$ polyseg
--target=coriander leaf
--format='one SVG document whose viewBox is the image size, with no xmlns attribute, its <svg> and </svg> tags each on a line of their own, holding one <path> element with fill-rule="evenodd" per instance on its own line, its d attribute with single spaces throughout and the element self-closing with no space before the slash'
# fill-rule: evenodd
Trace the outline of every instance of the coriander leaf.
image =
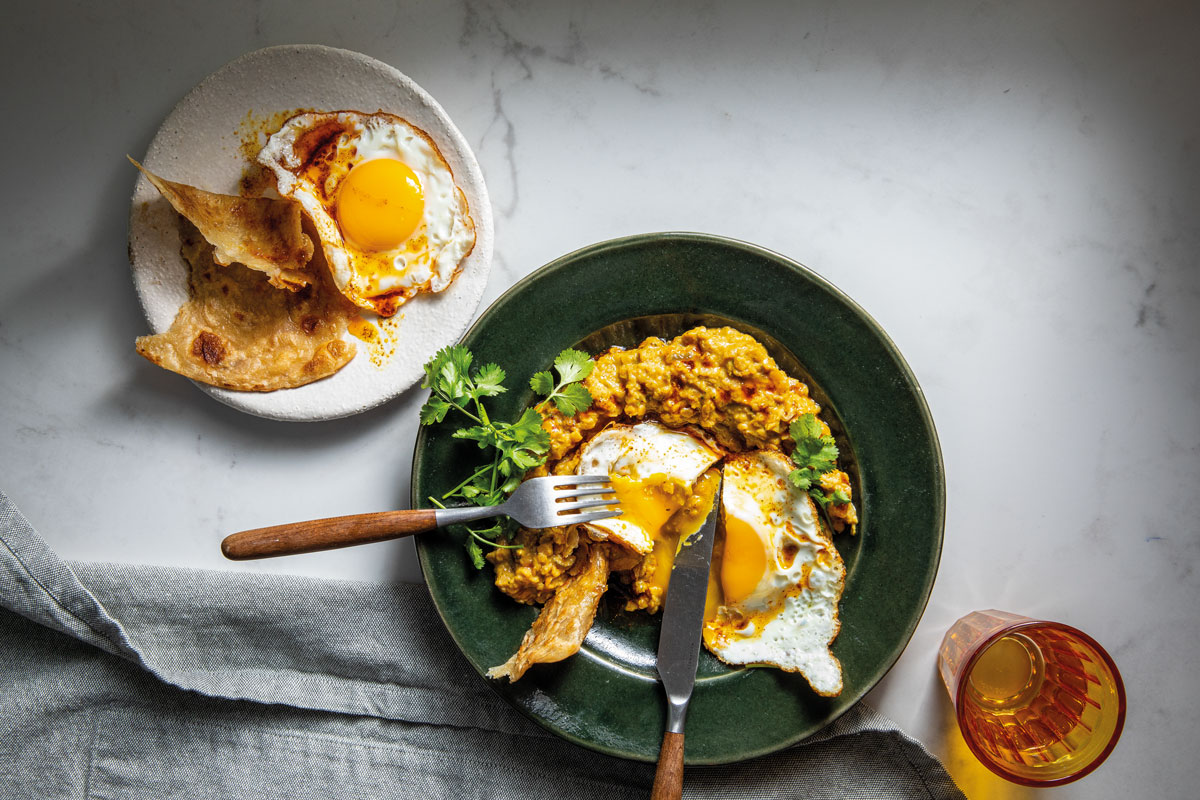
<svg viewBox="0 0 1200 800">
<path fill-rule="evenodd" d="M 563 351 L 555 358 L 554 367 L 559 375 L 559 380 L 556 384 L 549 370 L 534 375 L 530 382 L 531 388 L 554 403 L 559 412 L 566 416 L 574 416 L 589 407 L 593 400 L 589 391 L 579 383 L 591 373 L 595 364 L 587 354 L 569 348 Z"/>
<path fill-rule="evenodd" d="M 555 383 L 552 374 L 548 371 L 542 371 L 534 374 L 530 382 L 530 386 L 533 391 L 539 394 L 549 396 L 555 391 Z"/>
<path fill-rule="evenodd" d="M 462 377 L 466 377 L 473 359 L 473 355 L 469 349 L 462 345 L 454 345 L 449 348 L 449 360 L 456 370 Z"/>
<path fill-rule="evenodd" d="M 832 441 L 832 437 L 825 437 L 830 439 L 829 443 L 826 445 L 814 459 L 816 468 L 823 473 L 831 471 L 836 469 L 839 452 L 836 444 Z"/>
<path fill-rule="evenodd" d="M 594 363 L 586 353 L 569 348 L 562 351 L 555 360 L 554 365 L 559 374 L 562 384 L 573 383 L 583 380 L 591 373 L 594 367 Z"/>
<path fill-rule="evenodd" d="M 470 530 L 472 535 L 477 539 L 489 540 L 493 537 L 501 535 L 502 531 L 502 525 L 499 520 L 495 520 L 492 524 L 485 528 L 478 529 L 472 528 Z"/>
<path fill-rule="evenodd" d="M 432 388 L 437 378 L 442 372 L 443 368 L 450 358 L 450 347 L 445 347 L 438 351 L 433 358 L 424 364 L 423 368 L 426 375 L 422 383 L 422 388 Z"/>
<path fill-rule="evenodd" d="M 589 390 L 581 384 L 574 383 L 564 387 L 562 391 L 554 397 L 555 404 L 559 411 L 566 416 L 571 417 L 588 408 L 592 404 L 593 400 Z"/>
<path fill-rule="evenodd" d="M 823 474 L 836 468 L 836 460 L 838 456 L 838 451 L 835 445 L 832 443 L 814 452 L 808 452 L 805 456 L 807 460 L 807 466 L 819 473 Z"/>
<path fill-rule="evenodd" d="M 523 449 L 513 450 L 513 452 L 510 457 L 512 464 L 523 471 L 527 471 L 540 464 L 541 459 L 534 454 Z"/>
<path fill-rule="evenodd" d="M 422 386 L 433 389 L 435 393 L 443 395 L 447 400 L 456 401 L 464 399 L 466 382 L 468 378 L 468 372 L 473 356 L 468 349 L 460 344 L 441 349 L 425 367 L 426 378 Z"/>
<path fill-rule="evenodd" d="M 832 501 L 842 505 L 848 503 L 852 500 L 850 497 L 843 489 L 839 488 L 832 493 Z"/>
<path fill-rule="evenodd" d="M 465 379 L 453 362 L 447 362 L 443 366 L 434 386 L 452 399 L 462 399 L 466 393 L 466 386 Z"/>
<path fill-rule="evenodd" d="M 519 419 L 508 428 L 513 439 L 540 454 L 544 454 L 549 451 L 550 435 L 542 426 L 542 417 L 535 408 L 527 408 Z"/>
<path fill-rule="evenodd" d="M 436 396 L 431 396 L 422 408 L 420 412 L 420 424 L 427 425 L 443 421 L 447 413 L 452 407 L 450 403 Z"/>
<path fill-rule="evenodd" d="M 799 489 L 807 491 L 812 486 L 812 478 L 807 470 L 797 469 L 791 472 L 788 477 L 790 482 Z"/>
<path fill-rule="evenodd" d="M 474 381 L 475 385 L 474 397 L 494 396 L 502 393 L 507 390 L 501 385 L 506 376 L 502 368 L 493 363 L 484 366 L 477 371 Z"/>
<path fill-rule="evenodd" d="M 483 551 L 473 535 L 466 540 L 465 547 L 475 569 L 482 570 L 485 564 Z"/>
<path fill-rule="evenodd" d="M 801 469 L 811 469 L 819 473 L 827 472 L 835 468 L 838 455 L 838 449 L 832 436 L 822 434 L 820 426 L 814 414 L 808 413 L 793 421 L 788 428 L 796 445 L 792 455 L 793 462 Z"/>
<path fill-rule="evenodd" d="M 793 421 L 789 427 L 789 431 L 794 441 L 799 445 L 802 441 L 821 437 L 821 428 L 814 413 L 807 413 Z"/>
<path fill-rule="evenodd" d="M 495 445 L 497 439 L 495 430 L 487 426 L 472 426 L 474 427 L 458 429 L 451 435 L 455 438 L 477 441 L 480 447 L 484 448 Z"/>
<path fill-rule="evenodd" d="M 840 490 L 831 497 L 824 492 L 820 484 L 820 476 L 835 469 L 839 452 L 833 437 L 823 433 L 815 414 L 810 413 L 803 415 L 791 423 L 789 430 L 795 444 L 792 459 L 797 468 L 789 474 L 789 481 L 798 488 L 808 492 L 815 502 L 823 509 L 836 499 L 840 502 L 849 502 L 848 496 L 845 500 L 838 499 L 838 493 L 845 497 Z"/>
</svg>

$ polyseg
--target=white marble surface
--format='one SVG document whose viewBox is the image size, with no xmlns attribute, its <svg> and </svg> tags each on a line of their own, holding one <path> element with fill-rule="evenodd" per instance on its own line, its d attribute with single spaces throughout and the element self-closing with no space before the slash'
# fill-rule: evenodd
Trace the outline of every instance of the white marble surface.
<svg viewBox="0 0 1200 800">
<path fill-rule="evenodd" d="M 1096 775 L 1052 793 L 1058 797 L 1193 797 L 1200 779 L 1199 609 L 1200 343 L 1198 75 L 1200 23 L 1193 4 L 1099 2 L 791 3 L 240 3 L 29 3 L 7 11 L 0 38 L 4 107 L 0 285 L 0 485 L 64 557 L 234 569 L 264 569 L 378 581 L 420 580 L 411 545 L 389 545 L 241 566 L 222 561 L 216 543 L 230 531 L 274 522 L 405 505 L 420 392 L 358 417 L 320 424 L 276 424 L 233 411 L 134 355 L 132 338 L 146 331 L 126 262 L 126 221 L 134 174 L 123 156 L 140 154 L 173 104 L 202 77 L 243 52 L 270 44 L 316 42 L 362 51 L 397 67 L 438 98 L 467 137 L 482 164 L 496 211 L 496 260 L 484 304 L 536 267 L 583 244 L 635 232 L 675 229 L 715 232 L 759 243 L 809 264 L 859 301 L 891 333 L 927 392 L 945 453 L 949 516 L 941 571 L 925 618 L 902 660 L 869 699 L 941 755 L 970 798 L 1034 796 L 994 778 L 965 756 L 933 665 L 940 636 L 955 618 L 975 608 L 997 607 L 1077 624 L 1109 647 L 1128 681 L 1129 717 L 1121 745 Z"/>
</svg>

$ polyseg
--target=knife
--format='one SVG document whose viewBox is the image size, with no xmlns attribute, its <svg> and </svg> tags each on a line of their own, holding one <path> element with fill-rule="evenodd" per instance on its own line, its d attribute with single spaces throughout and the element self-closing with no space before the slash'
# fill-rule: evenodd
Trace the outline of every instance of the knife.
<svg viewBox="0 0 1200 800">
<path fill-rule="evenodd" d="M 721 474 L 718 470 L 713 502 L 707 517 L 697 533 L 686 538 L 676 557 L 667 588 L 657 655 L 657 669 L 668 701 L 668 721 L 660 751 L 651 800 L 676 800 L 681 797 L 684 754 L 684 724 L 696 677 L 710 565 L 720 505 L 721 489 Z"/>
</svg>

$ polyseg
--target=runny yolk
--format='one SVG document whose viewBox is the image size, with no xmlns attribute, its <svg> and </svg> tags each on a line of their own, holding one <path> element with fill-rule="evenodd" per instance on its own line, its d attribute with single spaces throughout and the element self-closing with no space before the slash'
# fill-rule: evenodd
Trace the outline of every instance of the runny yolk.
<svg viewBox="0 0 1200 800">
<path fill-rule="evenodd" d="M 686 498 L 682 486 L 663 475 L 654 475 L 644 481 L 639 481 L 620 475 L 611 475 L 613 490 L 622 507 L 622 520 L 647 532 L 653 541 L 653 555 L 656 567 L 652 583 L 664 590 L 669 579 L 678 543 L 678 536 L 665 529 L 669 520 L 683 504 Z"/>
<path fill-rule="evenodd" d="M 651 587 L 656 587 L 660 598 L 665 596 L 676 556 L 683 541 L 697 532 L 709 514 L 717 484 L 716 472 L 711 470 L 698 479 L 693 487 L 665 474 L 654 474 L 640 481 L 621 475 L 610 475 L 614 493 L 621 504 L 622 512 L 621 520 L 646 532 L 652 543 L 653 574 L 647 579 Z"/>
<path fill-rule="evenodd" d="M 336 211 L 338 223 L 344 236 L 355 246 L 365 251 L 376 252 L 394 248 L 403 242 L 416 230 L 422 219 L 424 204 L 423 190 L 417 175 L 405 164 L 395 159 L 379 158 L 363 162 L 353 167 L 342 182 L 338 192 Z"/>
<path fill-rule="evenodd" d="M 611 475 L 610 479 L 613 485 L 613 491 L 621 505 L 622 512 L 621 519 L 650 533 L 652 537 L 660 531 L 674 513 L 682 505 L 685 498 L 675 485 L 664 475 L 655 475 L 643 481 L 619 475 Z"/>
<path fill-rule="evenodd" d="M 750 596 L 758 585 L 767 567 L 767 556 L 758 533 L 745 521 L 728 515 L 725 520 L 725 538 L 720 570 L 720 582 L 725 604 L 739 604 Z"/>
<path fill-rule="evenodd" d="M 655 570 L 649 584 L 660 589 L 660 597 L 664 597 L 669 582 L 675 559 L 679 546 L 678 535 L 663 530 L 654 539 L 653 555 L 655 563 Z"/>
</svg>

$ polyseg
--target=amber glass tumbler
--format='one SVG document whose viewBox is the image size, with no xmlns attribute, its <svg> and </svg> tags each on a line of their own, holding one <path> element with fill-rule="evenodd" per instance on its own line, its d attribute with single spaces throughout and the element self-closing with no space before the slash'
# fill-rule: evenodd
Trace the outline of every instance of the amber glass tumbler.
<svg viewBox="0 0 1200 800">
<path fill-rule="evenodd" d="M 994 610 L 973 612 L 957 621 L 945 635 L 939 654 L 939 671 L 955 706 L 958 725 L 968 746 L 984 765 L 1007 780 L 1028 786 L 1049 787 L 1075 781 L 1098 767 L 1114 748 L 1123 727 L 1126 708 L 1125 690 L 1119 673 L 1110 656 L 1089 636 L 1070 626 Z"/>
</svg>

